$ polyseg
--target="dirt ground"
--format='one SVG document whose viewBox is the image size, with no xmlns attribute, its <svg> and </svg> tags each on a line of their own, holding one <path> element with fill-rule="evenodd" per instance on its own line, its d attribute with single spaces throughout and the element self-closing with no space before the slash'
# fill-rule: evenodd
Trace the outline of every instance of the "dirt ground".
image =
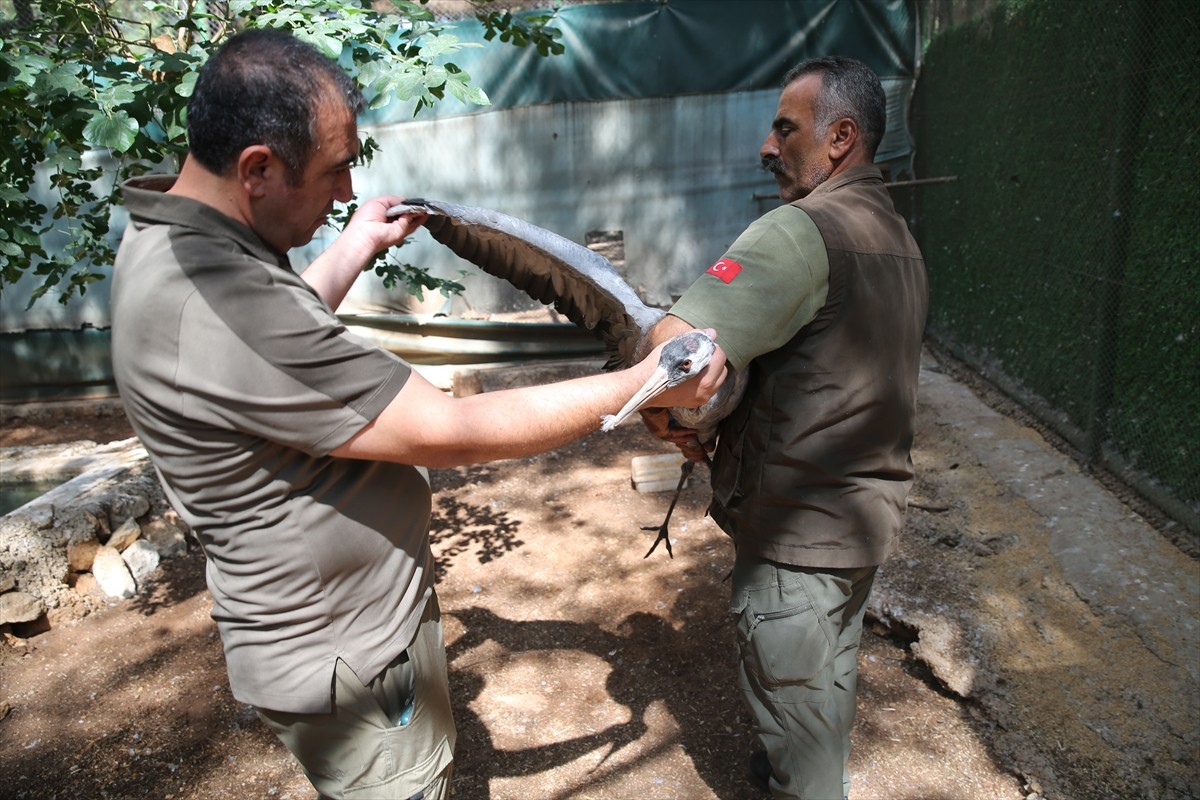
<svg viewBox="0 0 1200 800">
<path fill-rule="evenodd" d="M 734 686 L 733 625 L 725 610 L 733 547 L 704 513 L 709 497 L 703 467 L 682 498 L 672 521 L 673 560 L 660 550 L 642 559 L 653 535 L 639 528 L 662 521 L 669 495 L 637 493 L 630 488 L 630 457 L 669 450 L 632 423 L 539 457 L 431 472 L 435 493 L 432 531 L 459 734 L 453 795 L 461 800 L 565 800 L 569 798 L 723 800 L 758 797 L 745 778 L 753 735 Z M 884 568 L 861 653 L 860 702 L 852 764 L 853 800 L 1200 798 L 1195 682 L 1188 664 L 1168 664 L 1079 595 L 1046 555 L 1047 517 L 992 473 L 968 440 L 974 433 L 925 404 L 914 457 L 919 470 L 902 551 Z M 147 594 L 46 630 L 9 632 L 0 651 L 0 797 L 208 800 L 315 797 L 310 785 L 250 709 L 231 698 L 202 572 L 203 558 L 194 547 L 188 557 L 165 562 Z M 119 415 L 67 419 L 8 419 L 0 428 L 0 447 L 86 439 L 102 442 L 131 436 Z M 913 626 L 925 616 L 954 621 L 968 599 L 996 619 L 934 657 L 938 628 Z M 1006 422 L 1017 436 L 1047 450 L 1050 443 L 1019 421 Z M 1197 562 L 1167 543 L 1171 563 L 1189 574 Z"/>
</svg>

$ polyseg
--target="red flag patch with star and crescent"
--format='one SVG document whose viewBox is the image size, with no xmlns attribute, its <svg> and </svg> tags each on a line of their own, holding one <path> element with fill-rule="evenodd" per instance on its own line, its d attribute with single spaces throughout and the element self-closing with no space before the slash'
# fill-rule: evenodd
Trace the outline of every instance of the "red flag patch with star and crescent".
<svg viewBox="0 0 1200 800">
<path fill-rule="evenodd" d="M 723 258 L 714 263 L 707 271 L 706 273 L 714 276 L 726 284 L 730 284 L 742 270 L 742 266 L 738 262 L 728 259 Z"/>
</svg>

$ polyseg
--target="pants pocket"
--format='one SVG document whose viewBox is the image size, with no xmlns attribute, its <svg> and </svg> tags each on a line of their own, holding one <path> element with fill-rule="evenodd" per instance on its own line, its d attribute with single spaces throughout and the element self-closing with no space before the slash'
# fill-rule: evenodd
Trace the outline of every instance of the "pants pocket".
<svg viewBox="0 0 1200 800">
<path fill-rule="evenodd" d="M 453 753 L 447 736 L 432 740 L 433 731 L 398 726 L 382 731 L 380 741 L 380 760 L 388 765 L 385 770 L 362 776 L 353 785 L 344 787 L 340 796 L 347 799 L 378 800 L 383 798 L 432 800 L 446 796 L 453 759 Z"/>
<path fill-rule="evenodd" d="M 441 800 L 448 795 L 455 740 L 455 731 L 447 684 L 443 636 L 435 598 L 431 597 L 417 634 L 408 649 L 408 661 L 398 660 L 367 686 L 344 661 L 337 660 L 334 681 L 334 708 L 328 713 L 299 714 L 258 709 L 258 713 L 293 753 L 308 777 L 323 797 L 339 799 L 384 800 Z"/>
<path fill-rule="evenodd" d="M 766 687 L 812 683 L 832 660 L 833 643 L 824 629 L 812 604 L 799 586 L 752 590 L 740 615 L 737 627 L 739 644 L 747 668 L 752 669 Z"/>
</svg>

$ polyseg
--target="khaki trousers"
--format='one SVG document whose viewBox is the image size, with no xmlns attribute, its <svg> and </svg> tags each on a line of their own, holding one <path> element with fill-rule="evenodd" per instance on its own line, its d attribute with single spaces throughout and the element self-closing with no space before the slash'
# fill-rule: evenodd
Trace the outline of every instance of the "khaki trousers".
<svg viewBox="0 0 1200 800">
<path fill-rule="evenodd" d="M 337 661 L 333 691 L 333 711 L 321 714 L 300 714 L 257 709 L 259 715 L 295 756 L 322 797 L 343 800 L 444 800 L 449 797 L 455 732 L 450 703 L 443 632 L 436 595 L 431 595 L 413 642 L 385 671 L 365 684 L 343 661 Z"/>
<path fill-rule="evenodd" d="M 849 795 L 850 736 L 856 711 L 857 656 L 865 610 L 877 567 L 846 569 L 813 569 L 776 563 L 738 551 L 732 578 L 731 612 L 738 616 L 739 684 L 772 768 L 771 796 L 812 800 L 841 800 Z"/>
</svg>

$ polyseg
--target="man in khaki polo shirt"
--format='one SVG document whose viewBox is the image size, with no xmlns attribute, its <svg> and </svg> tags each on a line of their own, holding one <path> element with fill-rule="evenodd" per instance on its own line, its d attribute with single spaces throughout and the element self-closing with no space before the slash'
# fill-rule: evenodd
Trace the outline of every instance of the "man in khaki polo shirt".
<svg viewBox="0 0 1200 800">
<path fill-rule="evenodd" d="M 202 70 L 188 108 L 189 156 L 180 174 L 132 180 L 123 189 L 131 218 L 115 264 L 112 298 L 114 370 L 126 409 L 174 506 L 194 529 L 207 555 L 207 578 L 235 698 L 252 705 L 290 748 L 322 796 L 379 799 L 448 796 L 455 733 L 446 683 L 445 656 L 428 539 L 430 488 L 417 467 L 443 467 L 547 451 L 597 429 L 602 415 L 616 412 L 652 373 L 657 354 L 627 371 L 455 400 L 433 387 L 401 360 L 348 334 L 333 312 L 373 255 L 403 241 L 426 218 L 418 214 L 389 220 L 385 210 L 404 199 L 391 195 L 366 201 L 333 245 L 298 276 L 290 269 L 286 252 L 309 241 L 334 205 L 352 199 L 350 169 L 360 155 L 355 116 L 363 108 L 360 92 L 334 62 L 286 33 L 259 30 L 232 37 Z M 709 398 L 725 377 L 720 355 L 704 374 L 657 399 L 664 404 L 698 406 Z"/>
</svg>

